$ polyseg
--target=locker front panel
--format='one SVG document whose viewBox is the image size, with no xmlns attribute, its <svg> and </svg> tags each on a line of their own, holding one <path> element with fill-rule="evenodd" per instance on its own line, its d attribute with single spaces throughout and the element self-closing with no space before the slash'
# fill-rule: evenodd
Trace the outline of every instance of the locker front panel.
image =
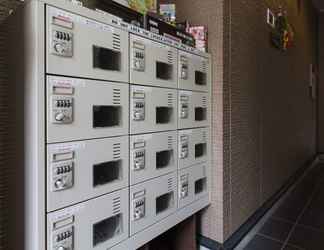
<svg viewBox="0 0 324 250">
<path fill-rule="evenodd" d="M 71 250 L 75 249 L 80 250 L 106 250 L 126 239 L 127 239 L 129 231 L 129 225 L 128 223 L 129 217 L 128 188 L 105 196 L 79 204 L 78 205 L 54 212 L 47 215 L 47 250 L 58 250 L 62 249 Z"/>
<path fill-rule="evenodd" d="M 130 39 L 130 83 L 134 84 L 154 86 L 170 88 L 177 88 L 177 84 L 178 64 L 177 60 L 178 58 L 178 52 L 175 48 L 144 38 L 131 34 Z"/>
<path fill-rule="evenodd" d="M 208 92 L 211 86 L 211 67 L 209 59 L 182 51 L 179 51 L 179 56 L 178 60 L 179 66 L 178 80 L 179 86 L 178 84 L 179 89 L 187 90 L 198 91 Z"/>
<path fill-rule="evenodd" d="M 129 140 L 127 136 L 112 138 L 83 141 L 79 142 L 52 144 L 48 145 L 47 150 L 47 207 L 48 211 L 53 211 L 65 207 L 115 191 L 127 187 L 129 179 Z"/>
<path fill-rule="evenodd" d="M 180 129 L 194 128 L 201 127 L 205 127 L 209 126 L 210 120 L 210 99 L 208 93 L 195 92 L 189 91 L 179 91 L 178 96 L 178 125 Z"/>
<path fill-rule="evenodd" d="M 130 130 L 131 134 L 136 134 L 158 132 L 172 130 L 177 130 L 177 90 L 160 88 L 151 87 L 135 86 L 131 86 L 130 100 Z"/>
<path fill-rule="evenodd" d="M 159 221 L 165 218 L 177 210 L 177 176 L 176 172 L 171 174 L 160 177 L 131 187 L 130 190 L 130 232 L 131 236 L 141 231 Z"/>
<path fill-rule="evenodd" d="M 179 169 L 186 168 L 199 163 L 204 162 L 208 162 L 210 158 L 211 141 L 210 134 L 210 128 L 199 128 L 197 129 L 181 130 L 178 134 L 178 163 Z"/>
<path fill-rule="evenodd" d="M 129 114 L 129 90 L 128 85 L 124 84 L 99 81 L 77 79 L 61 77 L 49 76 L 47 80 L 47 143 L 53 143 L 115 136 L 128 135 L 129 122 L 128 118 Z"/>
<path fill-rule="evenodd" d="M 177 130 L 172 132 L 166 132 L 160 133 L 131 136 L 130 141 L 130 181 L 131 185 L 139 183 L 177 170 Z"/>
<path fill-rule="evenodd" d="M 107 25 L 52 7 L 47 7 L 47 73 L 51 74 L 105 80 L 123 82 L 129 82 L 129 55 L 128 42 L 129 40 L 127 32 L 111 26 Z"/>
<path fill-rule="evenodd" d="M 179 171 L 178 178 L 178 195 L 179 193 L 178 200 L 179 204 L 178 205 L 180 209 L 204 197 L 209 194 L 208 186 L 209 178 L 208 174 L 209 168 L 208 164 L 203 163 L 201 164 L 195 165 L 189 168 L 183 169 Z"/>
</svg>

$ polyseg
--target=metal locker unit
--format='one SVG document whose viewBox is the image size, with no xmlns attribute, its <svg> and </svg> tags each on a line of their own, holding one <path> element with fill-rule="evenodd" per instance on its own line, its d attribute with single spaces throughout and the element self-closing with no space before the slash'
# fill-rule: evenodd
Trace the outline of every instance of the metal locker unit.
<svg viewBox="0 0 324 250">
<path fill-rule="evenodd" d="M 52 143 L 114 136 L 127 135 L 129 127 L 128 117 L 129 113 L 129 86 L 125 84 L 100 81 L 77 79 L 61 77 L 48 76 L 47 81 L 47 142 Z"/>
<path fill-rule="evenodd" d="M 179 65 L 178 81 L 178 85 L 179 89 L 197 91 L 209 92 L 211 85 L 211 70 L 210 59 L 183 51 L 179 51 L 179 55 L 178 59 Z"/>
<path fill-rule="evenodd" d="M 176 172 L 133 186 L 130 189 L 130 234 L 133 235 L 137 233 L 159 221 L 173 213 L 177 210 L 177 173 Z"/>
<path fill-rule="evenodd" d="M 93 249 L 98 250 L 106 250 L 128 238 L 129 226 L 128 222 L 129 216 L 128 190 L 125 189 L 108 195 L 92 200 L 61 210 L 48 214 L 47 219 L 47 250 L 59 250 L 63 249 L 68 250 L 89 250 Z"/>
<path fill-rule="evenodd" d="M 177 60 L 178 58 L 178 51 L 177 49 L 164 44 L 160 43 L 138 36 L 131 34 L 130 37 L 130 83 L 134 84 L 154 86 L 170 88 L 177 88 L 177 84 L 178 64 Z"/>
<path fill-rule="evenodd" d="M 86 78 L 125 82 L 129 82 L 129 64 L 128 33 L 122 30 L 63 10 L 49 6 L 46 8 L 47 14 L 47 73 L 52 74 L 68 76 L 82 77 Z"/>
<path fill-rule="evenodd" d="M 210 128 L 199 128 L 197 129 L 182 130 L 178 131 L 178 162 L 179 169 L 186 168 L 199 163 L 204 162 L 208 162 L 210 159 L 211 141 Z"/>
<path fill-rule="evenodd" d="M 182 208 L 204 197 L 209 195 L 209 177 L 208 173 L 209 169 L 209 163 L 200 163 L 202 164 L 195 165 L 189 168 L 179 170 L 178 179 L 178 186 L 179 190 L 178 203 L 179 208 Z"/>
<path fill-rule="evenodd" d="M 177 170 L 177 131 L 167 132 L 159 133 L 138 135 L 130 137 L 130 184 L 133 185 Z"/>
<path fill-rule="evenodd" d="M 210 102 L 210 98 L 208 93 L 197 92 L 187 91 L 179 91 L 178 102 L 179 102 L 178 107 L 179 111 L 178 122 L 178 128 L 181 129 L 201 127 L 206 127 L 210 125 L 210 115 L 211 109 Z"/>
<path fill-rule="evenodd" d="M 177 90 L 161 88 L 151 87 L 135 86 L 131 86 L 130 95 L 130 133 L 133 134 L 148 133 L 171 130 L 177 130 Z"/>
<path fill-rule="evenodd" d="M 113 138 L 92 140 L 69 143 L 51 144 L 47 146 L 47 211 L 53 211 L 65 207 L 121 189 L 128 186 L 129 176 L 129 138 L 127 136 Z"/>
</svg>

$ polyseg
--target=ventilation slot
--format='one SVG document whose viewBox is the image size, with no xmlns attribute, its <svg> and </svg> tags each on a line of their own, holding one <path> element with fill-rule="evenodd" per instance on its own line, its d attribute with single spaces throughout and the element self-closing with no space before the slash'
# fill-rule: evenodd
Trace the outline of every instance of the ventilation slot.
<svg viewBox="0 0 324 250">
<path fill-rule="evenodd" d="M 195 182 L 195 194 L 199 194 L 205 191 L 207 187 L 207 178 L 203 178 L 198 180 Z"/>
<path fill-rule="evenodd" d="M 173 191 L 166 194 L 160 196 L 156 198 L 156 214 L 159 214 L 166 211 L 174 206 L 174 193 Z"/>
<path fill-rule="evenodd" d="M 173 190 L 173 178 L 169 178 L 168 181 L 168 190 L 171 191 Z"/>
<path fill-rule="evenodd" d="M 157 61 L 156 64 L 156 78 L 163 80 L 172 80 L 173 76 L 173 65 L 171 64 L 166 63 Z"/>
<path fill-rule="evenodd" d="M 164 150 L 166 151 L 161 151 L 156 153 L 156 168 L 159 169 L 165 168 L 169 166 L 173 158 L 173 150 Z"/>
<path fill-rule="evenodd" d="M 203 131 L 202 136 L 203 141 L 207 141 L 207 132 L 205 131 Z"/>
<path fill-rule="evenodd" d="M 168 136 L 168 147 L 171 148 L 172 148 L 173 142 L 173 136 Z"/>
<path fill-rule="evenodd" d="M 207 107 L 207 98 L 205 95 L 202 99 L 202 101 L 203 107 Z"/>
<path fill-rule="evenodd" d="M 101 221 L 93 225 L 93 245 L 94 247 L 113 238 L 122 233 L 122 214 L 119 214 L 114 216 L 107 219 Z"/>
<path fill-rule="evenodd" d="M 121 43 L 120 36 L 119 34 L 115 34 L 114 32 L 113 37 L 113 48 L 116 50 L 120 51 L 121 49 Z"/>
<path fill-rule="evenodd" d="M 93 127 L 96 128 L 103 128 L 108 127 L 119 126 L 121 123 L 121 107 L 119 106 L 93 106 Z"/>
<path fill-rule="evenodd" d="M 156 123 L 159 124 L 166 124 L 171 122 L 173 112 L 173 108 L 167 107 L 156 107 Z"/>
<path fill-rule="evenodd" d="M 114 215 L 117 214 L 121 213 L 121 201 L 120 197 L 116 197 L 118 198 L 114 198 L 113 201 L 113 213 Z"/>
<path fill-rule="evenodd" d="M 113 161 L 97 164 L 93 166 L 93 186 L 96 187 L 109 184 L 113 182 L 118 181 L 122 179 L 122 172 L 121 170 L 122 166 L 122 162 L 123 161 L 119 160 L 117 161 Z"/>
<path fill-rule="evenodd" d="M 171 107 L 173 106 L 173 94 L 172 93 L 168 93 L 168 106 Z"/>
<path fill-rule="evenodd" d="M 121 155 L 121 144 L 119 143 L 115 144 L 113 146 L 113 157 L 116 161 L 116 159 L 120 159 Z"/>
<path fill-rule="evenodd" d="M 174 57 L 173 56 L 173 52 L 172 51 L 168 51 L 168 62 L 169 64 L 173 64 Z"/>
<path fill-rule="evenodd" d="M 195 158 L 199 158 L 205 156 L 207 152 L 207 144 L 205 143 L 198 143 L 200 144 L 196 144 L 195 147 Z"/>
<path fill-rule="evenodd" d="M 208 68 L 208 64 L 207 66 L 208 63 L 205 61 L 203 61 L 202 64 L 202 72 L 206 73 Z"/>
<path fill-rule="evenodd" d="M 116 105 L 120 105 L 121 103 L 121 90 L 119 89 L 113 89 L 113 104 Z"/>
</svg>

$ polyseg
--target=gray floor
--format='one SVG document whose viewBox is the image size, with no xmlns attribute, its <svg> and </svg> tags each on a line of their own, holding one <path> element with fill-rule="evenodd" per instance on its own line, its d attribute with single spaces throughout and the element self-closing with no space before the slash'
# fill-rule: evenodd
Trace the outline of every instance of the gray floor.
<svg viewBox="0 0 324 250">
<path fill-rule="evenodd" d="M 253 238 L 249 241 L 244 250 L 320 250 L 324 249 L 324 165 L 319 164 L 310 171 L 307 175 L 294 189 L 274 213 L 269 217 L 265 223 Z"/>
</svg>

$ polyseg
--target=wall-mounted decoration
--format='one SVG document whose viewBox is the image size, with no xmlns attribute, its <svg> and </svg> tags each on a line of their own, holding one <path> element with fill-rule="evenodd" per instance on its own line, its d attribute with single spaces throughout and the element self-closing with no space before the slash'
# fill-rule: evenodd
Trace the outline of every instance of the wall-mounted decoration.
<svg viewBox="0 0 324 250">
<path fill-rule="evenodd" d="M 286 51 L 292 47 L 293 47 L 294 43 L 294 30 L 288 19 L 287 12 L 285 11 L 280 7 L 278 13 L 273 16 L 275 17 L 271 17 L 272 11 L 268 12 L 268 19 L 270 23 L 275 25 L 270 25 L 273 29 L 271 33 L 271 41 L 274 46 L 279 49 L 283 51 Z"/>
<path fill-rule="evenodd" d="M 128 0 L 129 6 L 133 9 L 143 14 L 145 14 L 148 12 L 157 12 L 157 0 Z"/>
</svg>

